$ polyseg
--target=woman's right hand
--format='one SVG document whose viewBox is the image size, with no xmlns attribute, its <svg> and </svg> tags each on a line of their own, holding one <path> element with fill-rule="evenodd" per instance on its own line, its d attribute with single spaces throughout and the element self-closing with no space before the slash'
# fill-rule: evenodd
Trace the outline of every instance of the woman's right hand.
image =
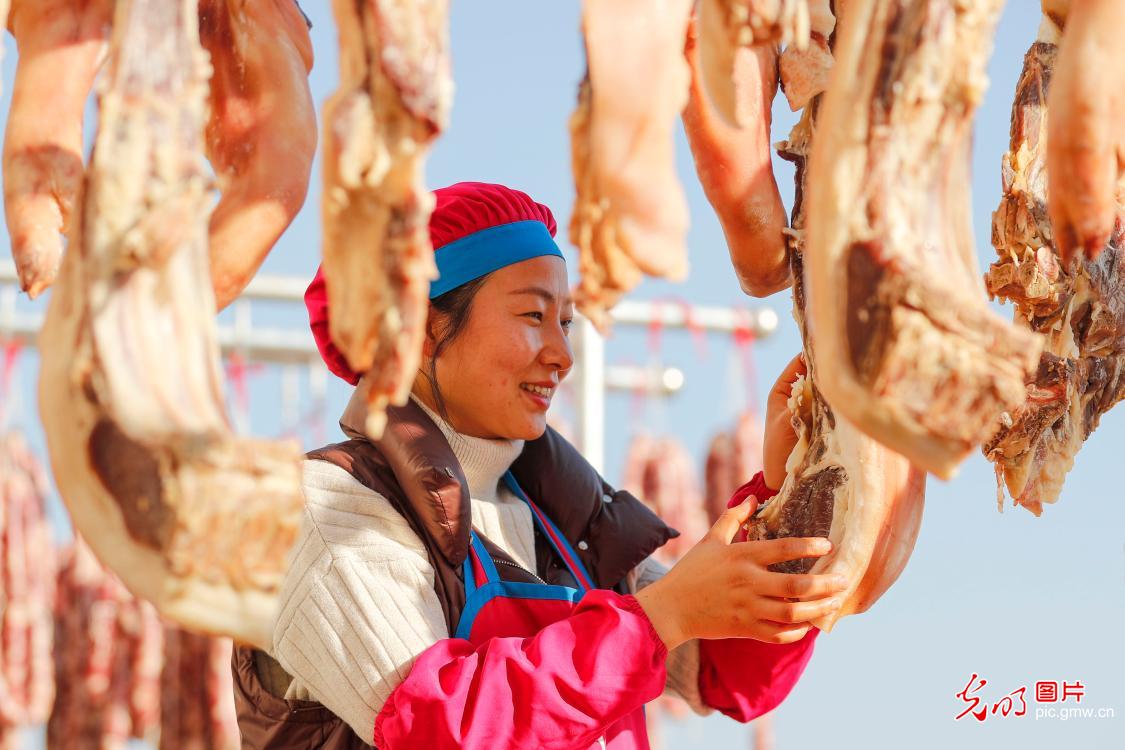
<svg viewBox="0 0 1125 750">
<path fill-rule="evenodd" d="M 809 621 L 830 613 L 842 604 L 846 580 L 837 575 L 776 573 L 767 569 L 770 564 L 807 557 L 819 557 L 831 551 L 831 543 L 823 537 L 797 537 L 731 543 L 737 530 L 759 506 L 753 495 L 739 506 L 726 510 L 705 537 L 662 577 L 634 595 L 669 650 L 690 639 L 750 638 L 777 644 L 799 641 L 811 626 Z"/>
</svg>

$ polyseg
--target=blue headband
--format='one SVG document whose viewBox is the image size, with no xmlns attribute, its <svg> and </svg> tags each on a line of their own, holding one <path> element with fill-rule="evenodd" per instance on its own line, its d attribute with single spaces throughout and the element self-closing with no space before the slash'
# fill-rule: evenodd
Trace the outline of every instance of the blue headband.
<svg viewBox="0 0 1125 750">
<path fill-rule="evenodd" d="M 506 266 L 536 257 L 552 255 L 560 258 L 564 257 L 544 223 L 534 220 L 525 220 L 487 228 L 473 233 L 437 249 L 435 253 L 435 260 L 440 276 L 431 284 L 429 298 L 433 299 L 466 283 Z"/>
</svg>

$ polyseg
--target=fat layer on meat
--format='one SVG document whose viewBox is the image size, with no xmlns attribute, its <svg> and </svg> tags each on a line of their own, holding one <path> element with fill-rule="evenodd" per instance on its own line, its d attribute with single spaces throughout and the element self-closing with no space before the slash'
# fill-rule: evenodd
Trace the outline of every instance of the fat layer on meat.
<svg viewBox="0 0 1125 750">
<path fill-rule="evenodd" d="M 101 560 L 136 594 L 150 601 L 168 618 L 198 630 L 229 635 L 268 648 L 287 552 L 295 539 L 303 505 L 299 477 L 300 455 L 297 444 L 235 438 L 224 415 L 207 244 L 209 206 L 203 149 L 207 64 L 199 41 L 195 0 L 123 0 L 117 4 L 108 68 L 100 94 L 99 126 L 80 210 L 40 337 L 40 412 L 57 486 L 75 525 Z"/>
<path fill-rule="evenodd" d="M 817 385 L 837 413 L 918 466 L 949 479 L 968 453 L 992 435 L 998 415 L 1023 401 L 1025 377 L 1037 364 L 1042 337 L 1006 322 L 989 310 L 973 247 L 968 185 L 972 116 L 987 84 L 984 70 L 1002 0 L 961 3 L 896 0 L 850 0 L 840 21 L 831 85 L 826 92 L 810 164 L 808 246 L 804 263 L 818 368 L 832 374 Z"/>
</svg>

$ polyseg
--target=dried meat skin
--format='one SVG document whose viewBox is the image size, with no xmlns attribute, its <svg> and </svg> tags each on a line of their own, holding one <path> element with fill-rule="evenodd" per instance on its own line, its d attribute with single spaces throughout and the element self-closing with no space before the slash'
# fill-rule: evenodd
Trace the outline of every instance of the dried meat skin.
<svg viewBox="0 0 1125 750">
<path fill-rule="evenodd" d="M 430 145 L 446 126 L 452 95 L 447 24 L 448 3 L 444 0 L 409 3 L 398 0 L 333 0 L 341 51 L 341 85 L 324 106 L 323 266 L 331 311 L 331 337 L 354 371 L 366 373 L 369 384 L 367 434 L 377 439 L 385 426 L 385 407 L 405 403 L 420 361 L 430 282 L 437 275 L 427 227 L 434 200 L 423 184 L 424 158 Z"/>
<path fill-rule="evenodd" d="M 118 3 L 106 73 L 99 92 L 99 126 L 76 222 L 41 334 L 40 409 L 55 479 L 76 528 L 87 538 L 95 554 L 134 594 L 149 601 L 168 619 L 207 632 L 231 635 L 260 647 L 268 646 L 288 551 L 296 537 L 302 504 L 297 445 L 234 437 L 224 411 L 207 243 L 210 202 L 203 159 L 207 63 L 199 38 L 195 0 L 127 0 Z"/>
<path fill-rule="evenodd" d="M 1043 341 L 1036 333 L 1006 323 L 988 308 L 973 249 L 968 192 L 971 119 L 985 86 L 984 67 L 1002 0 L 966 4 L 896 0 L 854 0 L 848 3 L 838 30 L 832 84 L 824 95 L 808 185 L 808 248 L 804 265 L 819 367 L 833 375 L 817 383 L 834 411 L 918 466 L 948 479 L 968 453 L 992 435 L 1000 414 L 1022 402 L 1026 377 L 1034 370 Z"/>
<path fill-rule="evenodd" d="M 317 123 L 308 78 L 314 60 L 308 26 L 294 0 L 200 0 L 199 9 L 201 42 L 209 54 L 213 71 L 210 80 L 206 151 L 219 183 L 221 197 L 212 214 L 209 227 L 211 271 L 218 310 L 224 308 L 240 294 L 304 203 L 317 144 Z"/>
<path fill-rule="evenodd" d="M 64 249 L 63 234 L 68 230 L 83 175 L 83 116 L 93 80 L 106 54 L 112 11 L 112 0 L 15 0 L 7 23 L 19 49 L 11 101 L 5 133 L 3 161 L 5 213 L 21 288 L 34 298 L 54 282 Z"/>
<path fill-rule="evenodd" d="M 1065 21 L 1055 69 L 1055 84 L 1051 87 L 1047 150 L 1049 209 L 1058 256 L 1067 264 L 1079 254 L 1094 259 L 1110 241 L 1120 221 L 1120 207 L 1125 189 L 1125 49 L 1120 42 L 1120 31 L 1125 25 L 1125 5 L 1115 0 L 1082 0 L 1078 2 L 1046 4 L 1047 18 Z"/>
<path fill-rule="evenodd" d="M 773 46 L 744 47 L 735 51 L 731 74 L 738 110 L 743 119 L 742 127 L 735 127 L 724 120 L 704 89 L 699 63 L 700 52 L 694 33 L 690 33 L 686 52 L 692 74 L 689 98 L 682 117 L 696 169 L 706 196 L 719 218 L 740 285 L 744 292 L 759 297 L 767 296 L 788 286 L 790 280 L 784 235 L 787 219 L 772 167 L 770 134 L 772 101 L 777 91 L 777 52 Z"/>
<path fill-rule="evenodd" d="M 998 478 L 1016 503 L 1039 516 L 1044 505 L 1055 502 L 1080 447 L 1097 426 L 1101 416 L 1125 396 L 1125 233 L 1125 202 L 1117 201 L 1114 231 L 1099 254 L 1092 260 L 1080 253 L 1068 263 L 1062 256 L 1048 210 L 1051 157 L 1049 151 L 1051 88 L 1060 80 L 1054 74 L 1061 56 L 1057 43 L 1060 27 L 1048 14 L 1037 41 L 1028 49 L 1014 99 L 1010 146 L 1002 161 L 1002 201 L 993 216 L 992 238 L 999 257 L 985 277 L 990 294 L 1013 303 L 1016 322 L 1045 335 L 1045 349 L 1028 383 L 1024 402 L 1002 416 L 1000 429 L 983 447 L 986 456 L 997 465 Z"/>
<path fill-rule="evenodd" d="M 609 310 L 647 275 L 680 281 L 688 274 L 685 241 L 688 222 L 686 201 L 675 170 L 673 134 L 677 119 L 686 102 L 690 75 L 683 51 L 691 5 L 690 0 L 661 3 L 651 0 L 584 0 L 582 22 L 588 72 L 580 85 L 577 106 L 570 119 L 571 161 L 577 193 L 569 229 L 570 241 L 579 248 L 579 283 L 574 296 L 579 309 L 602 331 L 609 329 Z"/>
</svg>

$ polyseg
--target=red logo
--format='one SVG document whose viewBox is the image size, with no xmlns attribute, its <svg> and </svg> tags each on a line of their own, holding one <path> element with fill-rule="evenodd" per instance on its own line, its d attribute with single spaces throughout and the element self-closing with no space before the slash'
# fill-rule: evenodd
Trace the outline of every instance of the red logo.
<svg viewBox="0 0 1125 750">
<path fill-rule="evenodd" d="M 1024 716 L 1027 712 L 1027 703 L 1025 697 L 1028 688 L 1023 684 L 990 705 L 976 694 L 989 682 L 974 672 L 962 690 L 955 695 L 965 704 L 965 708 L 954 719 L 959 720 L 970 714 L 979 722 L 983 722 L 989 714 L 1005 717 L 1011 716 Z M 1061 681 L 1061 694 L 1058 680 L 1040 680 L 1035 683 L 1034 695 L 1036 703 L 1064 703 L 1073 698 L 1075 703 L 1081 703 L 1085 687 L 1079 680 L 1072 682 Z M 1048 709 L 1037 709 L 1037 719 L 1040 712 Z"/>
</svg>

